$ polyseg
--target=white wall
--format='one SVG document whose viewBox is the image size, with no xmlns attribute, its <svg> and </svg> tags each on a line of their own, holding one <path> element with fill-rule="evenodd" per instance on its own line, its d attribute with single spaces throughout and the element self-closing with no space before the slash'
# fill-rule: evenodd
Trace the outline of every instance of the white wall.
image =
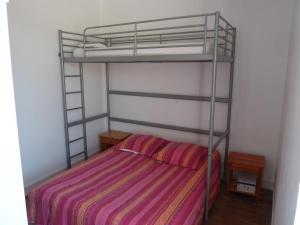
<svg viewBox="0 0 300 225">
<path fill-rule="evenodd" d="M 99 23 L 99 0 L 90 0 L 88 4 L 85 0 L 12 0 L 9 4 L 8 10 L 12 57 L 17 113 L 23 172 L 25 185 L 27 186 L 66 166 L 66 161 L 63 124 L 62 97 L 61 88 L 60 69 L 58 53 L 58 29 L 77 32 L 81 32 L 84 27 Z M 91 100 L 87 101 L 88 115 L 96 114 L 104 110 L 97 97 L 102 86 L 99 74 L 100 65 L 93 65 L 91 66 L 85 66 L 85 75 L 91 79 L 86 79 L 87 98 Z M 88 127 L 89 139 L 92 139 L 89 149 L 96 150 L 98 145 L 97 136 L 101 127 L 98 122 Z M 92 93 L 95 93 L 94 97 L 90 98 Z"/>
<path fill-rule="evenodd" d="M 274 177 L 280 127 L 281 110 L 283 99 L 284 85 L 287 62 L 292 1 L 280 0 L 209 0 L 154 0 L 150 1 L 132 0 L 121 1 L 117 0 L 101 0 L 101 24 L 105 24 L 197 13 L 204 12 L 213 12 L 220 9 L 222 15 L 237 27 L 238 36 L 237 41 L 236 67 L 234 87 L 234 94 L 231 149 L 262 154 L 266 156 L 267 162 L 265 173 L 265 186 L 272 187 Z M 187 93 L 183 91 L 189 90 L 187 94 L 200 94 L 199 84 L 201 88 L 207 87 L 206 83 L 209 75 L 205 72 L 210 70 L 210 65 L 173 65 L 173 69 L 169 65 L 159 64 L 142 64 L 135 67 L 126 65 L 111 65 L 111 71 L 113 78 L 111 86 L 116 89 L 131 89 L 147 91 L 154 90 L 168 92 Z M 194 105 L 188 110 L 187 105 L 191 106 L 191 103 L 181 103 L 174 101 L 168 108 L 165 100 L 143 100 L 135 98 L 134 102 L 130 101 L 122 102 L 125 97 L 113 97 L 112 104 L 112 111 L 113 115 L 135 118 L 146 119 L 157 122 L 171 122 L 194 127 L 207 125 L 207 121 L 201 112 L 199 105 Z M 162 130 L 141 128 L 136 126 L 128 127 L 123 124 L 114 124 L 115 127 L 136 131 L 141 130 L 158 133 L 164 136 L 184 140 L 198 142 L 199 140 L 195 135 L 187 134 L 177 134 Z M 218 121 L 216 126 L 221 127 L 225 125 Z M 199 77 L 199 72 L 206 75 Z M 197 117 L 201 113 L 201 120 Z M 222 93 L 224 88 L 220 87 Z M 126 106 L 130 104 L 131 108 Z M 161 111 L 157 111 L 158 107 Z"/>
<path fill-rule="evenodd" d="M 11 67 L 11 60 L 8 30 L 7 11 L 7 4 L 8 0 L 0 0 L 0 50 L 0 58 L 1 62 L 0 71 L 0 109 L 1 125 L 2 129 L 0 131 L 1 139 L 0 148 L 0 152 L 2 156 L 0 159 L 0 175 L 1 179 L 0 194 L 0 224 L 12 225 L 16 224 L 23 225 L 27 225 L 26 211 L 22 175 L 20 154 L 18 137 L 15 105 L 12 74 Z"/>
<path fill-rule="evenodd" d="M 299 99 L 300 93 L 300 63 L 299 65 L 300 58 L 300 2 L 297 0 L 297 4 L 294 10 L 294 16 L 293 20 L 291 41 L 289 54 L 288 75 L 285 94 L 281 138 L 280 150 L 278 158 L 278 166 L 276 178 L 275 198 L 273 216 L 273 225 L 295 225 L 299 224 L 300 214 L 300 202 L 297 203 L 297 195 L 299 200 L 300 180 L 300 173 L 299 175 L 300 167 L 300 153 L 299 149 L 300 143 L 299 135 L 300 131 L 300 103 Z M 296 213 L 299 222 L 294 221 Z"/>
<path fill-rule="evenodd" d="M 231 149 L 263 154 L 267 157 L 267 165 L 265 177 L 265 185 L 270 187 L 273 183 L 278 142 L 279 127 L 286 69 L 291 9 L 291 0 L 257 0 L 249 1 L 226 0 L 219 1 L 189 0 L 185 1 L 175 0 L 155 0 L 151 1 L 131 0 L 122 1 L 112 0 L 94 0 L 87 5 L 85 0 L 41 1 L 30 1 L 13 0 L 9 6 L 9 18 L 17 112 L 25 184 L 28 185 L 65 166 L 65 155 L 59 61 L 58 56 L 57 29 L 64 29 L 74 31 L 81 31 L 83 27 L 98 24 L 121 22 L 220 10 L 222 14 L 237 27 L 238 33 L 232 129 Z M 117 89 L 154 90 L 168 92 L 186 93 L 188 87 L 188 94 L 208 93 L 207 85 L 211 68 L 209 64 L 204 65 L 194 64 L 166 65 L 162 64 L 118 65 L 111 65 L 112 82 L 111 87 Z M 112 114 L 160 122 L 166 122 L 195 127 L 207 125 L 207 117 L 202 109 L 207 110 L 206 104 L 196 105 L 175 101 L 167 102 L 163 100 L 154 101 L 149 99 L 142 102 L 137 98 L 132 101 L 120 101 L 122 98 L 112 97 Z M 101 94 L 104 81 L 99 74 L 103 75 L 101 65 L 85 66 L 90 78 L 85 82 L 89 87 L 87 93 L 89 116 L 105 111 L 105 102 L 96 95 L 92 98 L 93 93 Z M 172 133 L 166 130 L 151 129 L 134 126 L 128 127 L 124 124 L 112 124 L 116 127 L 135 131 L 156 132 L 164 136 L 185 141 L 199 142 L 199 137 L 190 134 Z M 105 128 L 103 120 L 89 128 L 90 150 L 96 149 L 97 141 L 96 134 Z M 226 125 L 221 121 L 227 108 L 218 105 L 218 111 L 216 127 L 221 128 Z M 224 95 L 225 85 L 220 88 L 219 94 Z M 221 83 L 225 82 L 225 76 L 220 76 Z M 229 68 L 222 65 L 223 71 Z M 162 108 L 159 113 L 156 108 Z M 199 76 L 200 71 L 204 76 Z"/>
</svg>

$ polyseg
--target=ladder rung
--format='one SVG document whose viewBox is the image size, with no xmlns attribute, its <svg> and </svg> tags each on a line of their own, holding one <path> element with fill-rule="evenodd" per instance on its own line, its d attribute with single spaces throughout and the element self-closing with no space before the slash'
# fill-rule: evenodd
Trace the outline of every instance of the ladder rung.
<svg viewBox="0 0 300 225">
<path fill-rule="evenodd" d="M 80 152 L 74 155 L 70 156 L 70 158 L 74 158 L 85 153 L 85 151 L 81 152 Z"/>
<path fill-rule="evenodd" d="M 67 123 L 68 128 L 76 126 L 81 125 L 84 123 L 86 123 L 96 120 L 104 118 L 108 116 L 108 114 L 106 113 L 102 113 L 104 114 L 101 114 L 94 116 L 83 119 L 85 120 L 81 119 L 76 121 L 70 122 Z"/>
<path fill-rule="evenodd" d="M 82 75 L 65 75 L 65 77 L 71 77 L 69 78 L 76 77 L 80 77 Z"/>
<path fill-rule="evenodd" d="M 84 107 L 77 107 L 73 108 L 67 109 L 67 111 L 71 111 L 81 109 Z"/>
<path fill-rule="evenodd" d="M 67 92 L 64 94 L 78 94 L 83 92 L 81 91 L 75 91 L 71 92 Z"/>
<path fill-rule="evenodd" d="M 84 139 L 84 137 L 79 137 L 81 138 L 72 139 L 74 140 L 69 141 L 69 143 L 72 143 L 82 139 Z"/>
</svg>

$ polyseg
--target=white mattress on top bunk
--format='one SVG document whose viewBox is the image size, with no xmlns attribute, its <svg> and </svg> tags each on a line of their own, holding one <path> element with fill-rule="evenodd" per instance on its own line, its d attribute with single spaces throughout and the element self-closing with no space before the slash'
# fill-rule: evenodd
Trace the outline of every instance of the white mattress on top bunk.
<svg viewBox="0 0 300 225">
<path fill-rule="evenodd" d="M 159 55 L 182 54 L 204 54 L 204 47 L 200 46 L 200 42 L 194 43 L 191 42 L 187 45 L 199 45 L 197 46 L 171 47 L 175 45 L 175 44 L 139 44 L 138 47 L 152 47 L 154 48 L 137 49 L 137 55 Z M 117 47 L 107 47 L 104 45 L 96 43 L 97 44 L 86 44 L 86 51 L 85 53 L 82 44 L 73 50 L 73 57 L 86 57 L 109 56 L 128 56 L 133 55 L 133 49 L 122 49 L 114 50 L 111 48 L 133 48 L 133 45 L 121 45 Z M 206 46 L 206 54 L 212 53 L 212 42 L 207 41 Z M 178 45 L 186 45 L 186 43 L 175 43 Z M 92 49 L 94 51 L 88 51 Z M 160 46 L 163 48 L 156 47 Z"/>
</svg>

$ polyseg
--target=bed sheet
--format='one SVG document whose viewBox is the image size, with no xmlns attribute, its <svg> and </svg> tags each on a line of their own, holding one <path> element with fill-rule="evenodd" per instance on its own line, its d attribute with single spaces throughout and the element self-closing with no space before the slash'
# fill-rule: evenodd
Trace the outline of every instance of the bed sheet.
<svg viewBox="0 0 300 225">
<path fill-rule="evenodd" d="M 161 163 L 151 158 L 140 155 L 110 149 L 87 161 L 43 183 L 32 190 L 28 195 L 29 201 L 29 222 L 38 225 L 120 225 L 134 225 L 157 224 L 188 225 L 199 224 L 203 217 L 204 209 L 206 182 L 207 158 L 203 161 L 200 170 L 192 170 Z M 216 198 L 219 188 L 220 154 L 215 150 L 212 159 L 212 181 L 210 197 L 210 204 Z M 204 150 L 201 154 L 208 154 Z"/>
</svg>

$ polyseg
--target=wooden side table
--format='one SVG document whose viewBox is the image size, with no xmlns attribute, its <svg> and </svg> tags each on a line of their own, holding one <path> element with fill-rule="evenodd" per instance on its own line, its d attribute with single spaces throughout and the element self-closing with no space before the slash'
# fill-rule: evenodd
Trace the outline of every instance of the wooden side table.
<svg viewBox="0 0 300 225">
<path fill-rule="evenodd" d="M 131 135 L 131 133 L 127 132 L 113 130 L 108 132 L 107 132 L 99 135 L 100 147 L 100 151 L 104 151 L 112 146 L 117 144 Z"/>
<path fill-rule="evenodd" d="M 227 183 L 228 187 L 228 191 L 240 193 L 250 195 L 256 197 L 257 202 L 260 198 L 260 197 L 262 190 L 262 185 L 263 173 L 265 165 L 265 158 L 264 156 L 235 152 L 231 152 L 228 159 Z M 252 175 L 256 177 L 256 181 L 254 185 L 252 184 L 255 188 L 255 191 L 252 193 L 241 191 L 240 188 L 241 183 L 238 183 L 236 178 L 233 175 L 234 172 L 240 172 Z"/>
</svg>

